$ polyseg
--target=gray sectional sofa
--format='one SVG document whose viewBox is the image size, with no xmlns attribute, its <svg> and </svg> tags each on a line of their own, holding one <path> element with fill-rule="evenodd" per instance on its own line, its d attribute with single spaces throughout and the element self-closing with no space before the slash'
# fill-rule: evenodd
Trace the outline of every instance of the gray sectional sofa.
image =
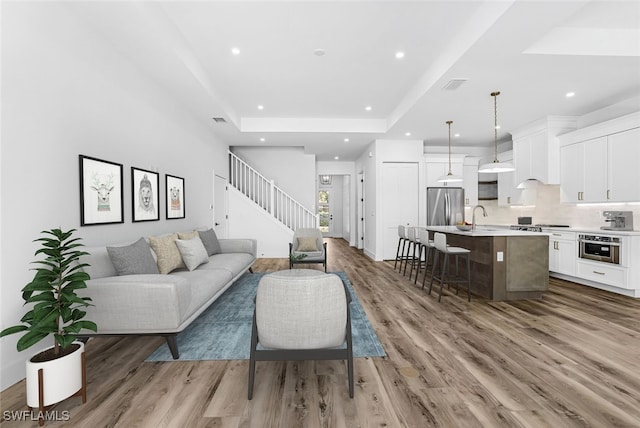
<svg viewBox="0 0 640 428">
<path fill-rule="evenodd" d="M 86 336 L 105 335 L 160 335 L 165 337 L 174 359 L 180 358 L 175 335 L 182 331 L 251 267 L 256 258 L 257 246 L 255 239 L 225 239 L 215 240 L 213 248 L 200 230 L 206 252 L 198 262 L 194 263 L 188 248 L 185 252 L 179 244 L 187 244 L 196 250 L 191 252 L 201 254 L 203 245 L 198 237 L 191 237 L 194 241 L 178 238 L 188 238 L 182 234 L 173 234 L 176 239 L 172 241 L 171 235 L 162 235 L 160 240 L 175 258 L 176 248 L 182 253 L 182 261 L 174 260 L 174 265 L 167 268 L 165 252 L 154 237 L 142 238 L 133 244 L 83 248 L 91 255 L 82 257 L 81 262 L 91 265 L 84 270 L 91 276 L 86 289 L 78 290 L 80 297 L 91 297 L 93 306 L 88 307 L 86 319 L 93 321 L 98 325 L 98 333 L 87 332 Z"/>
</svg>

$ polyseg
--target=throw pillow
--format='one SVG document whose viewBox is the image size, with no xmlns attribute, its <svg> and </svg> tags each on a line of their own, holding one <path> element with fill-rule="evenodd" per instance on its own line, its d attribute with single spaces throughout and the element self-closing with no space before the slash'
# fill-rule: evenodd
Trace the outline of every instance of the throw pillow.
<svg viewBox="0 0 640 428">
<path fill-rule="evenodd" d="M 221 247 L 214 230 L 210 229 L 206 231 L 199 231 L 198 233 L 206 249 L 209 256 L 216 254 L 223 252 L 222 251 Z"/>
<path fill-rule="evenodd" d="M 161 236 L 153 236 L 149 237 L 149 242 L 157 257 L 157 262 L 158 268 L 161 274 L 167 274 L 176 269 L 179 268 L 185 267 L 179 250 L 175 242 L 178 237 L 177 233 Z"/>
<path fill-rule="evenodd" d="M 208 255 L 206 250 L 200 238 L 197 235 L 196 237 L 188 240 L 178 239 L 175 242 L 182 256 L 182 258 L 186 266 L 190 272 L 202 264 L 209 262 Z"/>
<path fill-rule="evenodd" d="M 144 238 L 140 238 L 136 243 L 127 246 L 113 247 L 107 247 L 107 251 L 116 271 L 118 275 L 149 274 L 158 274 L 159 270 L 153 258 L 149 245 Z"/>
<path fill-rule="evenodd" d="M 304 252 L 309 252 L 318 251 L 317 243 L 317 239 L 314 237 L 300 237 L 296 239 L 298 242 L 297 251 Z"/>
<path fill-rule="evenodd" d="M 199 236 L 198 232 L 195 229 L 194 231 L 188 232 L 179 232 L 178 235 L 178 239 L 185 240 L 189 240 Z"/>
</svg>

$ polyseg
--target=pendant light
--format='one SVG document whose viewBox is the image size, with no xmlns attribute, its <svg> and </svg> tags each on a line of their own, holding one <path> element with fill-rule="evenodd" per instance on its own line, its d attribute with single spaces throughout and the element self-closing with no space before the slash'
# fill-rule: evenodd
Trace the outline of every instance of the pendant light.
<svg viewBox="0 0 640 428">
<path fill-rule="evenodd" d="M 449 183 L 462 182 L 463 178 L 459 176 L 454 175 L 451 170 L 451 124 L 454 123 L 450 120 L 445 122 L 447 123 L 449 129 L 448 142 L 448 155 L 449 153 L 448 162 L 448 174 L 442 176 L 437 179 L 437 182 L 444 183 Z"/>
<path fill-rule="evenodd" d="M 498 90 L 490 94 L 494 99 L 494 158 L 493 162 L 482 164 L 477 172 L 482 173 L 495 173 L 510 172 L 515 170 L 514 166 L 509 162 L 501 162 L 498 160 L 497 143 L 498 124 L 497 119 L 497 96 L 501 94 Z"/>
</svg>

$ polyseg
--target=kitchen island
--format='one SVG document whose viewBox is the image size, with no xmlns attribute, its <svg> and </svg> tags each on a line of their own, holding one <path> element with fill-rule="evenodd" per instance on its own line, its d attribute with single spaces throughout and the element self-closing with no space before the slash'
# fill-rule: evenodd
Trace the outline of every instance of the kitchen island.
<svg viewBox="0 0 640 428">
<path fill-rule="evenodd" d="M 462 231 L 453 226 L 426 226 L 431 240 L 435 232 L 446 233 L 448 245 L 466 248 L 471 251 L 471 290 L 473 294 L 495 301 L 526 299 L 539 299 L 548 288 L 549 278 L 548 234 L 478 226 L 476 230 Z M 454 269 L 453 263 L 449 269 Z"/>
</svg>

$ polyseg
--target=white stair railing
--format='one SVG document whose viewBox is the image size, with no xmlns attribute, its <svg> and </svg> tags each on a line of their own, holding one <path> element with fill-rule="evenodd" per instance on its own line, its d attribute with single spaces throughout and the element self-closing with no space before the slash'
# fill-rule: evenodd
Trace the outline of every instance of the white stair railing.
<svg viewBox="0 0 640 428">
<path fill-rule="evenodd" d="M 302 227 L 309 228 L 318 228 L 318 216 L 302 205 L 276 185 L 273 180 L 269 180 L 229 150 L 229 168 L 230 184 L 290 229 L 295 230 Z"/>
</svg>

